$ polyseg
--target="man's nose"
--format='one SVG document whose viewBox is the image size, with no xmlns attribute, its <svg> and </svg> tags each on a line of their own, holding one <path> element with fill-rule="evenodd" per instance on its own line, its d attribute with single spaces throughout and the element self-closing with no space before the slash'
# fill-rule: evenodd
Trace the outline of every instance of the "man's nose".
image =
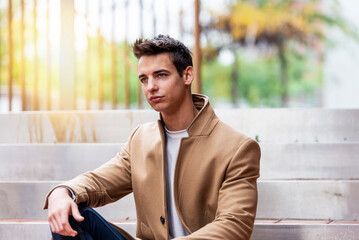
<svg viewBox="0 0 359 240">
<path fill-rule="evenodd" d="M 147 88 L 147 90 L 150 91 L 156 90 L 157 89 L 157 85 L 155 80 L 151 77 L 148 79 Z"/>
</svg>

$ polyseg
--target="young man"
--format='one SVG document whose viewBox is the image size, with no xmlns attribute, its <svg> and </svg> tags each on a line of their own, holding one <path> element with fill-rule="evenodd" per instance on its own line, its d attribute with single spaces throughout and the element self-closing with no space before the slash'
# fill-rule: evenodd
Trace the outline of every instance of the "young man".
<svg viewBox="0 0 359 240">
<path fill-rule="evenodd" d="M 133 46 L 133 51 L 138 60 L 138 74 L 144 94 L 151 107 L 161 114 L 158 122 L 144 124 L 136 128 L 131 134 L 125 146 L 117 156 L 94 171 L 83 174 L 51 191 L 48 195 L 45 205 L 48 210 L 50 226 L 52 230 L 54 239 L 73 239 L 62 236 L 71 236 L 80 239 L 135 239 L 126 232 L 111 225 L 94 211 L 91 207 L 97 207 L 116 201 L 133 191 L 137 213 L 137 225 L 136 236 L 141 239 L 225 239 L 230 240 L 249 239 L 253 228 L 257 202 L 257 188 L 256 183 L 259 173 L 260 148 L 256 142 L 226 125 L 217 118 L 205 95 L 191 94 L 191 86 L 194 76 L 190 51 L 182 43 L 167 36 L 160 35 L 153 39 L 138 39 Z"/>
</svg>

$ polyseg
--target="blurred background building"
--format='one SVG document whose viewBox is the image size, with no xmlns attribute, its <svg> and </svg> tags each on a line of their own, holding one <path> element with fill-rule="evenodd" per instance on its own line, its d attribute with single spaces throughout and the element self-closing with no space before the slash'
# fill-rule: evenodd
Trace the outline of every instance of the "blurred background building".
<svg viewBox="0 0 359 240">
<path fill-rule="evenodd" d="M 105 109 L 148 108 L 147 102 L 143 99 L 137 75 L 137 61 L 131 53 L 130 45 L 138 37 L 152 38 L 158 34 L 168 34 L 181 40 L 193 50 L 197 69 L 197 78 L 193 87 L 194 91 L 209 95 L 216 107 L 302 107 L 359 108 L 359 69 L 359 19 L 356 14 L 359 3 L 348 0 L 317 0 L 313 1 L 301 0 L 284 1 L 278 0 L 244 0 L 202 1 L 186 0 L 180 1 L 168 0 L 113 0 L 109 1 L 69 0 L 2 0 L 0 4 L 0 111 L 76 109 Z"/>
</svg>

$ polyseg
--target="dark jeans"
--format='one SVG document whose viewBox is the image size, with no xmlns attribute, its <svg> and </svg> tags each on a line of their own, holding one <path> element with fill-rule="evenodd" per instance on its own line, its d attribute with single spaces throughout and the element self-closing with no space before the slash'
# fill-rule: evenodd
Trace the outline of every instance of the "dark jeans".
<svg viewBox="0 0 359 240">
<path fill-rule="evenodd" d="M 121 234 L 117 232 L 115 228 L 98 213 L 92 208 L 82 203 L 78 205 L 80 213 L 84 217 L 84 221 L 78 223 L 71 215 L 69 219 L 70 224 L 74 230 L 79 233 L 74 237 L 64 236 L 54 233 L 52 233 L 53 240 L 126 240 Z"/>
</svg>

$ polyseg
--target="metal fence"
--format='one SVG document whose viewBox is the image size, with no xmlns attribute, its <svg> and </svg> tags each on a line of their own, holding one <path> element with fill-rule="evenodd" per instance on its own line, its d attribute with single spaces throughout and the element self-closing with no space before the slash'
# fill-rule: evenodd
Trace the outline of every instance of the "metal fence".
<svg viewBox="0 0 359 240">
<path fill-rule="evenodd" d="M 103 1 L 97 0 L 5 0 L 0 2 L 0 111 L 76 109 L 112 109 L 137 107 L 144 108 L 140 84 L 137 78 L 137 62 L 130 51 L 130 42 L 139 37 L 152 37 L 160 33 L 171 34 L 172 29 L 177 29 L 176 38 L 183 39 L 186 35 L 194 40 L 194 60 L 196 67 L 200 67 L 199 56 L 199 0 L 192 0 L 180 2 L 174 1 L 136 0 L 138 1 L 120 0 Z M 196 79 L 195 91 L 200 92 L 200 81 Z M 169 21 L 172 16 L 176 16 L 176 21 Z M 190 24 L 186 24 L 186 19 L 190 19 Z M 158 11 L 166 13 L 161 16 Z M 177 6 L 168 7 L 176 3 Z M 190 4 L 191 8 L 185 5 Z"/>
</svg>

